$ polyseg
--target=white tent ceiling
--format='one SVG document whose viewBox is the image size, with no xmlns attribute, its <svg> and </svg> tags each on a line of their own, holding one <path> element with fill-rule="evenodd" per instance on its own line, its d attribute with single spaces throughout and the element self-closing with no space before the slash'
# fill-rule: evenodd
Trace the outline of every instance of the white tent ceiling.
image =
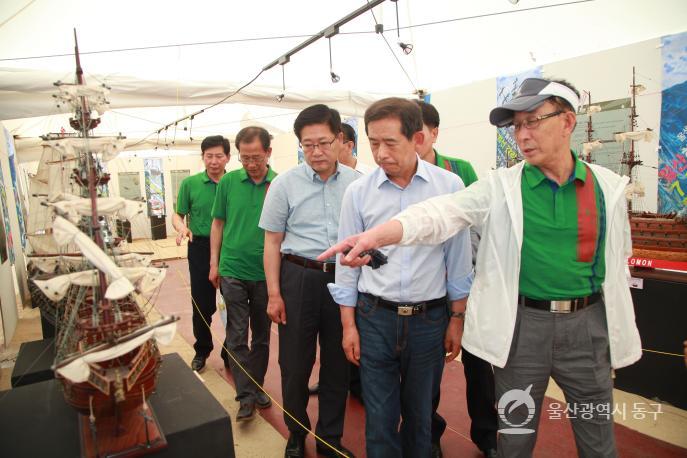
<svg viewBox="0 0 687 458">
<path fill-rule="evenodd" d="M 321 0 L 181 1 L 177 0 L 98 2 L 79 0 L 3 0 L 0 16 L 0 116 L 14 135 L 37 135 L 35 131 L 51 123 L 63 126 L 65 117 L 26 119 L 33 116 L 58 114 L 50 96 L 54 80 L 70 81 L 74 68 L 72 28 L 76 27 L 87 81 L 104 83 L 112 88 L 112 106 L 120 117 L 107 128 L 137 138 L 193 110 L 192 106 L 213 103 L 253 78 L 264 66 L 320 30 L 365 4 L 365 0 Z M 213 119 L 209 112 L 194 120 L 194 130 L 223 123 L 222 132 L 230 131 L 249 116 L 265 118 L 266 123 L 280 130 L 289 126 L 274 120 L 290 118 L 295 110 L 319 100 L 339 107 L 344 114 L 360 114 L 371 100 L 387 94 L 411 95 L 416 88 L 433 91 L 499 75 L 514 73 L 538 65 L 683 31 L 687 22 L 687 2 L 683 0 L 648 2 L 641 0 L 521 0 L 516 6 L 505 0 L 398 0 L 401 40 L 415 45 L 413 53 L 404 56 L 397 44 L 395 3 L 387 1 L 374 10 L 377 21 L 383 23 L 392 52 L 380 35 L 373 33 L 375 21 L 369 12 L 345 25 L 331 41 L 334 71 L 342 77 L 336 85 L 330 81 L 328 43 L 324 38 L 297 54 L 284 67 L 286 88 L 284 101 L 279 105 L 274 96 L 282 91 L 282 71 L 279 65 L 263 73 L 243 94 L 227 101 L 246 105 L 217 109 Z M 164 109 L 130 110 L 134 107 L 174 106 Z"/>
</svg>

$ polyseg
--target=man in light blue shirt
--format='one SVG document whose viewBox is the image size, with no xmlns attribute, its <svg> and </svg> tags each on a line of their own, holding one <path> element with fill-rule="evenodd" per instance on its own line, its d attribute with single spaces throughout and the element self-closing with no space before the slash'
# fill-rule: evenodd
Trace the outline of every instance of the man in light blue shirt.
<svg viewBox="0 0 687 458">
<path fill-rule="evenodd" d="M 382 250 L 389 262 L 376 271 L 368 267 L 354 268 L 337 265 L 335 284 L 328 285 L 333 297 L 340 304 L 344 350 L 349 361 L 361 366 L 362 390 L 366 413 L 366 437 L 367 455 L 371 457 L 404 456 L 430 456 L 433 383 L 441 379 L 446 349 L 448 362 L 459 354 L 465 307 L 473 276 L 469 233 L 464 231 L 440 245 L 407 247 L 393 246 Z M 416 153 L 417 144 L 422 142 L 422 114 L 417 105 L 405 99 L 392 98 L 377 101 L 365 112 L 365 124 L 373 155 L 380 168 L 350 185 L 344 197 L 339 228 L 339 240 L 381 224 L 408 206 L 438 195 L 456 192 L 464 187 L 459 177 L 419 159 Z M 403 421 L 399 432 L 398 424 L 401 416 Z"/>
<path fill-rule="evenodd" d="M 358 172 L 337 162 L 337 153 L 343 139 L 339 112 L 321 104 L 306 108 L 296 118 L 294 130 L 304 152 L 305 162 L 275 178 L 267 193 L 259 225 L 265 231 L 264 264 L 268 293 L 267 315 L 279 326 L 279 361 L 281 372 L 284 407 L 294 418 L 284 413 L 284 419 L 290 432 L 284 457 L 303 457 L 305 452 L 304 443 L 306 432 L 300 425 L 311 428 L 306 409 L 309 395 L 308 382 L 315 359 L 318 334 L 320 343 L 319 408 L 316 434 L 328 444 L 317 443 L 316 448 L 320 455 L 332 457 L 353 456 L 341 444 L 348 387 L 348 364 L 341 345 L 342 329 L 339 311 L 327 288 L 327 283 L 334 281 L 334 258 L 321 262 L 315 260 L 320 253 L 337 242 L 339 217 L 343 195 L 348 185 L 361 176 Z"/>
</svg>

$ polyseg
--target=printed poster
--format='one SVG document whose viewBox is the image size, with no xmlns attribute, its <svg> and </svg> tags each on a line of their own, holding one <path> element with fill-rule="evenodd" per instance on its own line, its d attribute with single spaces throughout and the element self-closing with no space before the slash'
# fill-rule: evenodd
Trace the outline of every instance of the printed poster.
<svg viewBox="0 0 687 458">
<path fill-rule="evenodd" d="M 148 210 L 149 216 L 165 216 L 165 210 L 164 185 L 162 158 L 150 158 L 144 160 L 145 185 Z"/>
</svg>

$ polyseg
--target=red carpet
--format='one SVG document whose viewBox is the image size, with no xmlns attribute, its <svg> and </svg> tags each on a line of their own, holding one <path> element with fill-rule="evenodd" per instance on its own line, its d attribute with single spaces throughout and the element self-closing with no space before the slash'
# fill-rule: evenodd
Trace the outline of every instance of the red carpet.
<svg viewBox="0 0 687 458">
<path fill-rule="evenodd" d="M 442 439 L 442 448 L 446 457 L 478 457 L 483 456 L 469 439 L 470 422 L 465 399 L 465 383 L 462 364 L 457 361 L 446 365 L 442 382 L 442 394 L 439 412 L 447 421 L 449 426 Z M 191 321 L 191 302 L 188 290 L 188 269 L 186 260 L 168 261 L 169 271 L 154 304 L 164 314 L 175 314 L 181 317 L 178 330 L 187 342 L 194 343 Z M 647 436 L 620 425 L 615 425 L 616 439 L 619 455 L 623 457 L 687 457 L 687 450 Z M 577 457 L 570 421 L 566 419 L 554 420 L 544 415 L 540 423 L 535 457 Z M 345 426 L 345 431 L 342 443 L 358 456 L 365 456 L 364 424 L 364 408 L 354 399 L 349 398 Z M 270 349 L 270 360 L 264 389 L 281 404 L 281 390 L 278 360 L 278 348 L 277 327 L 273 325 Z M 208 362 L 210 368 L 217 371 L 233 385 L 232 377 L 225 369 L 219 356 L 220 346 L 216 339 L 223 340 L 225 333 L 219 315 L 215 314 L 212 324 L 215 347 Z M 271 408 L 261 411 L 261 415 L 286 437 L 288 433 L 280 409 L 275 404 Z M 312 395 L 308 409 L 313 429 L 317 420 L 317 397 Z M 307 443 L 309 456 L 315 456 L 314 438 L 310 437 Z M 318 380 L 319 364 L 316 360 L 311 380 Z M 547 406 L 554 399 L 546 398 Z"/>
</svg>

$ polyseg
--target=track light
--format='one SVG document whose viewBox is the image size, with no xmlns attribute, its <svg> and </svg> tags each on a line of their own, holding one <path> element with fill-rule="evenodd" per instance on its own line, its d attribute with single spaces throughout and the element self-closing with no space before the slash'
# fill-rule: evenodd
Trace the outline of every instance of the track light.
<svg viewBox="0 0 687 458">
<path fill-rule="evenodd" d="M 283 93 L 280 94 L 276 96 L 276 101 L 278 102 L 282 102 L 283 98 L 284 100 L 285 94 Z"/>
<path fill-rule="evenodd" d="M 335 73 L 335 72 L 332 71 L 330 72 L 331 80 L 334 83 L 338 83 L 340 80 L 340 76 Z"/>
<path fill-rule="evenodd" d="M 408 55 L 412 52 L 413 48 L 413 45 L 409 43 L 404 43 L 400 41 L 398 43 L 401 49 L 403 50 L 404 54 Z"/>
</svg>

